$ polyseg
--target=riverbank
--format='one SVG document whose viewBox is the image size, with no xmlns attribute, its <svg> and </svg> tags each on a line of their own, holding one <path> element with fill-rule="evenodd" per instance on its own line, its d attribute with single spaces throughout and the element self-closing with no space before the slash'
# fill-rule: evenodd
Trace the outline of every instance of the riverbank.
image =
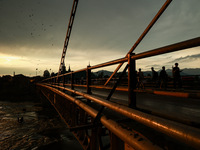
<svg viewBox="0 0 200 150">
<path fill-rule="evenodd" d="M 52 150 L 57 149 L 62 150 L 66 149 L 73 150 L 78 150 L 83 149 L 70 131 L 52 106 L 46 102 L 45 104 L 36 94 L 34 84 L 27 77 L 20 76 L 20 78 L 12 78 L 12 80 L 8 80 L 5 82 L 0 82 L 0 144 L 0 149 L 5 150 L 14 149 L 22 149 L 45 150 L 45 149 Z M 23 116 L 23 121 L 18 121 L 18 117 L 20 120 Z"/>
<path fill-rule="evenodd" d="M 77 150 L 81 149 L 81 147 L 74 137 L 72 133 L 70 133 L 63 121 L 62 121 L 53 108 L 49 107 L 44 107 L 41 103 L 29 102 L 12 102 L 0 101 L 0 137 L 1 137 L 0 141 L 1 149 L 5 150 L 12 149 L 39 149 L 37 150 L 44 149 L 57 149 L 62 150 L 66 149 L 73 150 Z M 22 124 L 18 122 L 18 116 L 19 118 L 24 117 Z"/>
</svg>

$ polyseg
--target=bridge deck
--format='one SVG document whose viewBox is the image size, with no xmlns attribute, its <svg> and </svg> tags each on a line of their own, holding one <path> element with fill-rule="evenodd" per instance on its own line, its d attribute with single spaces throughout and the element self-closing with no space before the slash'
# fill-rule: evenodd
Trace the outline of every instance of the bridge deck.
<svg viewBox="0 0 200 150">
<path fill-rule="evenodd" d="M 181 122 L 189 123 L 195 125 L 199 124 L 200 126 L 200 98 L 197 96 L 195 98 L 179 97 L 175 97 L 164 95 L 157 95 L 153 94 L 153 90 L 152 89 L 151 93 L 149 89 L 149 93 L 137 93 L 136 95 L 137 107 L 144 110 L 148 111 L 150 113 L 172 119 L 173 120 L 178 120 Z M 128 104 L 128 99 L 127 92 L 125 91 L 116 91 L 113 96 L 112 95 L 111 101 L 127 106 Z M 108 96 L 110 90 L 93 88 L 92 91 L 92 95 L 100 97 L 104 99 Z M 186 91 L 184 90 L 185 95 L 190 95 L 187 93 L 193 93 L 193 95 L 197 95 L 198 95 L 199 91 L 188 90 Z M 75 89 L 80 91 L 85 92 L 85 89 L 81 87 L 76 87 Z M 181 93 L 181 91 L 174 91 L 174 94 L 179 93 Z M 165 92 L 167 91 L 163 91 L 163 93 Z M 157 91 L 160 92 L 162 91 Z"/>
<path fill-rule="evenodd" d="M 150 120 L 152 121 L 150 116 L 159 116 L 162 118 L 166 118 L 169 120 L 173 120 L 181 124 L 177 124 L 177 127 L 182 125 L 182 123 L 188 125 L 188 127 L 184 126 L 180 131 L 183 132 L 183 135 L 188 133 L 184 133 L 186 128 L 187 128 L 190 133 L 193 129 L 198 135 L 198 131 L 194 128 L 199 128 L 200 122 L 200 109 L 199 104 L 200 102 L 198 98 L 191 98 L 175 97 L 163 95 L 156 95 L 151 93 L 137 93 L 136 100 L 137 98 L 137 108 L 138 112 L 144 112 L 144 114 L 141 114 L 141 117 L 146 114 L 149 114 Z M 106 132 L 101 132 L 101 139 L 106 143 L 113 143 L 109 140 L 109 136 L 113 132 L 117 132 L 115 128 L 119 128 L 120 132 L 124 132 L 130 131 L 131 133 L 124 134 L 123 137 L 127 135 L 131 134 L 137 137 L 137 140 L 143 140 L 148 144 L 143 144 L 152 146 L 151 141 L 155 144 L 161 147 L 172 147 L 175 149 L 181 148 L 182 149 L 193 149 L 183 142 L 181 143 L 168 135 L 170 134 L 163 134 L 160 129 L 156 130 L 157 128 L 155 125 L 154 129 L 149 126 L 135 120 L 130 119 L 130 118 L 105 107 L 105 108 L 102 114 L 105 117 L 101 118 L 101 122 L 106 126 L 105 131 Z M 70 90 L 66 91 L 68 89 L 55 85 L 51 85 L 57 88 L 54 90 L 61 91 L 56 94 L 52 95 L 50 91 L 46 93 L 46 96 L 54 106 L 58 112 L 64 110 L 64 112 L 70 111 L 69 116 L 73 117 L 71 109 L 76 106 L 69 104 L 63 104 L 67 101 L 65 99 L 59 100 L 60 94 L 62 95 L 63 89 L 67 89 L 63 92 L 74 97 L 72 98 L 68 97 L 78 105 L 76 109 L 81 106 L 82 109 L 87 110 L 92 113 L 93 118 L 96 116 L 102 105 L 93 101 L 89 102 L 84 96 L 81 96 L 77 93 L 71 94 Z M 113 104 L 118 103 L 128 109 L 127 104 L 127 91 L 116 91 L 111 100 Z M 102 89 L 98 89 L 94 88 L 90 96 L 102 99 L 106 99 L 107 96 L 110 90 Z M 86 129 L 91 128 L 92 118 L 90 118 L 89 121 L 91 123 L 84 123 L 80 126 L 75 126 L 73 125 L 69 127 L 76 130 L 84 127 Z M 86 88 L 78 86 L 80 87 L 75 87 L 75 91 L 81 91 L 84 95 Z M 76 111 L 75 115 L 82 116 L 79 112 L 83 110 L 79 110 L 78 113 Z M 65 118 L 66 112 L 60 115 Z M 79 139 L 79 135 L 75 132 L 74 133 Z M 108 130 L 111 131 L 108 135 Z M 108 123 L 113 125 L 106 125 Z M 71 120 L 72 119 L 67 119 L 67 121 Z M 70 124 L 68 121 L 66 124 Z M 169 130 L 171 128 L 169 124 Z M 161 138 L 163 140 L 157 140 Z M 102 127 L 101 131 L 104 130 Z M 50 85 L 49 83 L 45 85 Z M 150 138 L 150 144 L 149 142 L 148 142 Z M 176 123 L 175 124 L 175 129 L 176 127 Z"/>
</svg>

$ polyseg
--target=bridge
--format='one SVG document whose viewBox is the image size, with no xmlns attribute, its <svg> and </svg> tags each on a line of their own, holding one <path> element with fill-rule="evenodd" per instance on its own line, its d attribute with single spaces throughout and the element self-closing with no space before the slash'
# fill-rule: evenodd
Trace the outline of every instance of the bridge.
<svg viewBox="0 0 200 150">
<path fill-rule="evenodd" d="M 74 135 L 85 150 L 109 149 L 113 150 L 152 149 L 199 149 L 200 145 L 200 100 L 199 86 L 195 89 L 174 90 L 170 88 L 163 90 L 151 87 L 143 89 L 137 89 L 137 82 L 136 67 L 137 61 L 142 59 L 183 50 L 195 47 L 200 46 L 200 39 L 199 37 L 185 41 L 140 53 L 138 54 L 133 53 L 134 50 L 155 23 L 170 3 L 172 0 L 167 0 L 159 11 L 125 57 L 91 66 L 75 71 L 61 74 L 61 70 L 64 60 L 78 3 L 78 0 L 74 0 L 62 55 L 59 70 L 57 76 L 47 78 L 36 84 L 38 93 L 51 103 Z M 117 64 L 119 65 L 112 75 L 102 85 L 102 80 L 92 80 L 92 70 Z M 114 74 L 124 65 L 125 66 L 120 76 L 113 79 Z"/>
</svg>

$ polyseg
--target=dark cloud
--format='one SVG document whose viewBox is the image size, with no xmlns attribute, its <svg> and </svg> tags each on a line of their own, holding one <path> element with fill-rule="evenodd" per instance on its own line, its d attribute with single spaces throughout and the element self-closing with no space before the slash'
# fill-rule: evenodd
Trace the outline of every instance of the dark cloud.
<svg viewBox="0 0 200 150">
<path fill-rule="evenodd" d="M 125 2 L 121 0 L 102 0 L 100 1 L 88 0 L 86 1 L 79 1 L 78 7 L 70 42 L 70 48 L 79 49 L 88 49 L 88 51 L 92 51 L 95 49 L 115 49 L 115 52 L 119 52 L 124 51 L 124 56 L 135 42 L 165 1 L 155 0 L 151 1 L 147 0 L 139 0 L 135 1 L 129 0 Z M 1 1 L 0 12 L 0 19 L 1 23 L 0 25 L 1 31 L 0 40 L 0 44 L 19 45 L 23 45 L 35 48 L 43 48 L 49 49 L 53 42 L 54 47 L 62 49 L 64 42 L 68 21 L 73 0 L 67 0 L 69 1 L 61 0 L 55 1 L 51 0 L 47 1 L 33 0 L 10 0 L 8 1 Z M 184 40 L 200 34 L 196 31 L 200 21 L 199 16 L 198 0 L 187 1 L 189 0 L 184 0 L 182 1 L 173 1 L 161 17 L 156 25 L 152 28 L 152 32 L 149 33 L 138 49 L 140 52 L 157 47 L 166 45 L 172 42 Z M 187 31 L 187 35 L 183 33 Z"/>
<path fill-rule="evenodd" d="M 166 0 L 133 0 L 108 0 L 87 0 L 85 1 L 79 1 L 78 7 L 66 57 L 67 57 L 66 63 L 75 62 L 80 64 L 79 59 L 83 65 L 83 63 L 88 64 L 88 61 L 95 62 L 100 61 L 99 63 L 113 59 L 124 57 L 137 40 L 152 19 Z M 0 53 L 11 54 L 15 55 L 41 59 L 53 59 L 59 63 L 64 43 L 73 0 L 17 0 L 0 0 Z M 173 1 L 166 10 L 155 25 L 143 40 L 135 51 L 137 53 L 149 50 L 193 38 L 199 36 L 200 32 L 199 28 L 200 24 L 200 12 L 199 10 L 200 0 L 180 0 L 178 1 Z"/>
<path fill-rule="evenodd" d="M 161 65 L 155 64 L 151 64 L 153 65 L 147 65 L 146 64 L 145 69 L 150 70 L 151 70 L 152 66 L 155 70 L 160 70 L 161 69 Z"/>
<path fill-rule="evenodd" d="M 0 28 L 1 28 L 0 43 L 1 45 L 5 45 L 16 46 L 14 45 L 27 46 L 37 48 L 48 48 L 54 42 L 54 46 L 58 44 L 59 45 L 63 45 L 63 42 L 66 31 L 63 31 L 63 29 L 66 29 L 66 23 L 69 17 L 70 9 L 72 2 L 67 2 L 63 0 L 59 0 L 59 2 L 50 0 L 51 1 L 46 1 L 34 0 L 36 1 L 28 0 L 17 0 L 19 1 L 12 0 L 0 2 L 0 23 L 1 21 Z"/>
<path fill-rule="evenodd" d="M 153 3 L 147 0 L 142 0 L 142 2 L 138 1 L 134 1 L 134 2 L 130 0 L 125 2 L 123 1 L 116 1 L 112 0 L 108 1 L 103 1 L 91 1 L 83 2 L 79 4 L 73 32 L 73 36 L 75 40 L 71 41 L 72 46 L 78 49 L 83 48 L 81 47 L 86 47 L 93 50 L 95 48 L 107 49 L 112 48 L 116 51 L 124 51 L 124 56 L 146 27 L 162 5 L 162 1 L 158 1 Z M 151 5 L 151 9 L 145 6 Z"/>
<path fill-rule="evenodd" d="M 115 48 L 116 51 L 123 50 L 125 55 L 132 45 L 143 31 L 162 4 L 162 2 L 158 1 L 153 3 L 147 0 L 141 0 L 144 2 L 137 1 L 133 2 L 130 0 L 125 3 L 121 0 L 99 1 L 87 0 L 89 1 L 79 2 L 78 8 L 70 42 L 70 46 L 76 49 L 83 49 L 87 48 L 91 50 L 95 48 L 108 48 L 106 49 Z M 72 1 L 66 1 L 62 0 L 56 1 L 38 1 L 40 0 L 32 1 L 18 0 L 20 1 L 9 0 L 11 1 L 5 1 L 1 3 L 1 12 L 0 21 L 4 23 L 0 25 L 3 32 L 0 36 L 1 44 L 20 45 L 30 46 L 36 48 L 49 48 L 54 41 L 54 45 L 62 49 L 68 22 Z M 151 5 L 151 9 L 146 7 L 146 5 Z M 134 4 L 134 10 L 132 5 L 132 4 Z"/>
<path fill-rule="evenodd" d="M 195 61 L 200 60 L 200 53 L 198 54 L 190 55 L 186 55 L 188 56 L 178 58 L 168 63 L 182 62 Z"/>
<path fill-rule="evenodd" d="M 152 49 L 160 47 L 174 43 L 187 40 L 192 38 L 199 37 L 200 32 L 199 28 L 200 24 L 200 13 L 199 9 L 200 1 L 198 0 L 190 0 L 192 1 L 184 0 L 180 0 L 176 1 L 172 1 L 171 3 L 163 14 L 159 19 L 158 21 L 151 30 L 143 41 L 139 46 L 139 50 L 147 50 L 146 46 L 150 47 L 147 49 Z"/>
</svg>

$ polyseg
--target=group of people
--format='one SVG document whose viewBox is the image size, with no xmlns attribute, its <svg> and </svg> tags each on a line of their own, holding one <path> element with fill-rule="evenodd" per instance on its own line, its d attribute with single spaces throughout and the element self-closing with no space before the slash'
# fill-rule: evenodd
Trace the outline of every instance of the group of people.
<svg viewBox="0 0 200 150">
<path fill-rule="evenodd" d="M 153 67 L 151 68 L 152 72 L 152 79 L 151 77 L 153 84 L 154 82 L 155 87 L 160 87 L 160 88 L 164 87 L 166 90 L 168 81 L 168 75 L 165 69 L 165 66 L 163 66 L 161 72 L 160 70 L 160 74 L 158 76 L 158 72 L 155 71 Z M 178 66 L 178 63 L 175 63 L 175 67 L 172 66 L 173 83 L 174 88 L 175 88 L 176 90 L 177 84 L 180 89 L 182 86 L 181 76 L 180 73 L 181 71 Z M 142 71 L 141 72 L 141 68 L 139 68 L 139 71 L 137 73 L 137 83 L 136 88 L 140 88 L 144 89 L 143 78 L 144 80 L 144 75 Z"/>
</svg>

